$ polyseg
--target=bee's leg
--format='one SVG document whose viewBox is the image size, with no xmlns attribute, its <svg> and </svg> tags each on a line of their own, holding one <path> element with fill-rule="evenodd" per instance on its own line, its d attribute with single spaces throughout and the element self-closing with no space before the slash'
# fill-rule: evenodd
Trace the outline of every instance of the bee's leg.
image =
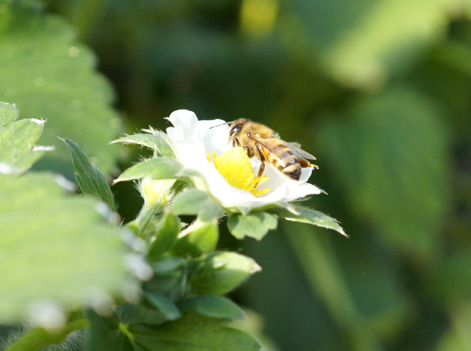
<svg viewBox="0 0 471 351">
<path fill-rule="evenodd" d="M 265 168 L 265 163 L 266 161 L 265 156 L 261 149 L 259 144 L 257 142 L 256 144 L 256 148 L 258 155 L 258 157 L 261 162 L 260 169 L 259 167 L 258 177 L 260 177 L 263 175 Z"/>
<path fill-rule="evenodd" d="M 266 162 L 262 161 L 259 169 L 258 176 L 258 177 L 262 177 L 263 174 L 265 169 L 265 163 Z"/>
</svg>

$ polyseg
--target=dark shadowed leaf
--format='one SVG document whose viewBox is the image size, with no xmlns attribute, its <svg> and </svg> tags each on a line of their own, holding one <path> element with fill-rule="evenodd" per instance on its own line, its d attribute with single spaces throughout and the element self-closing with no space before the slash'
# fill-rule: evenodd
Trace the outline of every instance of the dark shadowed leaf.
<svg viewBox="0 0 471 351">
<path fill-rule="evenodd" d="M 166 323 L 157 327 L 137 327 L 133 329 L 133 333 L 136 343 L 144 347 L 150 351 L 212 351 L 216 350 L 221 351 L 256 351 L 260 350 L 260 345 L 255 339 L 244 332 L 227 326 L 228 321 L 223 319 L 208 318 L 197 314 L 188 314 L 183 317 L 175 321 Z"/>
<path fill-rule="evenodd" d="M 181 315 L 180 311 L 176 304 L 170 299 L 164 295 L 159 293 L 146 291 L 144 294 L 148 301 L 158 310 L 169 320 L 173 320 L 178 319 Z"/>
<path fill-rule="evenodd" d="M 245 315 L 242 309 L 236 304 L 230 300 L 224 297 L 216 295 L 201 295 L 190 299 L 182 301 L 179 305 L 182 311 L 193 312 L 209 317 L 231 319 L 245 319 Z"/>
<path fill-rule="evenodd" d="M 173 246 L 177 238 L 177 236 L 181 228 L 181 224 L 177 216 L 170 212 L 171 211 L 166 211 L 162 216 L 158 226 L 155 239 L 150 245 L 147 256 L 150 261 L 155 260 L 159 258 Z"/>
</svg>

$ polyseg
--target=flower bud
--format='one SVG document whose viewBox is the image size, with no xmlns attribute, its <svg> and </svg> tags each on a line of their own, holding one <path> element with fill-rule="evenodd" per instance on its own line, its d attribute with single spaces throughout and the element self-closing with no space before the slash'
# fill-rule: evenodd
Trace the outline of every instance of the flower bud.
<svg viewBox="0 0 471 351">
<path fill-rule="evenodd" d="M 157 180 L 147 177 L 142 179 L 139 185 L 139 190 L 145 202 L 144 207 L 146 208 L 150 208 L 156 204 L 157 202 L 164 206 L 167 203 L 173 198 L 174 194 L 172 188 L 176 180 L 174 179 L 169 179 Z"/>
</svg>

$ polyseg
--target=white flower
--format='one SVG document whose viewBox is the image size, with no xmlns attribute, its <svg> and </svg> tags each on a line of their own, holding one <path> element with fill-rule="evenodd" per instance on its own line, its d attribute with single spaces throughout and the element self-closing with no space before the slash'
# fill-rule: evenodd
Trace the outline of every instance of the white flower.
<svg viewBox="0 0 471 351">
<path fill-rule="evenodd" d="M 175 126 L 167 128 L 167 134 L 172 142 L 177 157 L 185 169 L 199 172 L 202 177 L 193 177 L 193 181 L 198 189 L 208 192 L 215 199 L 227 210 L 246 214 L 254 209 L 272 204 L 283 204 L 309 195 L 318 194 L 322 191 L 315 186 L 307 182 L 312 172 L 312 167 L 302 169 L 302 174 L 299 181 L 293 180 L 283 175 L 271 165 L 267 163 L 264 175 L 261 179 L 254 176 L 254 170 L 257 174 L 260 163 L 255 157 L 250 160 L 251 165 L 250 172 L 245 172 L 244 163 L 248 158 L 245 152 L 239 148 L 232 149 L 228 144 L 229 126 L 222 120 L 199 121 L 193 112 L 186 110 L 177 110 L 171 114 L 168 120 Z M 233 184 L 240 183 L 242 173 L 242 183 L 248 183 L 247 187 L 241 186 L 237 187 L 230 184 L 226 178 Z M 236 177 L 235 183 L 231 180 L 230 176 Z M 232 160 L 236 161 L 232 164 L 227 164 Z"/>
</svg>

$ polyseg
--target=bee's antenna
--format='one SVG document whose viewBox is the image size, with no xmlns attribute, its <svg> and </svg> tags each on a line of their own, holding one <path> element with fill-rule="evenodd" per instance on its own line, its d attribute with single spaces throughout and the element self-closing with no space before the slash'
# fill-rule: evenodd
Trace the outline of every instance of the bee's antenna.
<svg viewBox="0 0 471 351">
<path fill-rule="evenodd" d="M 230 124 L 234 121 L 229 121 L 231 122 L 228 122 L 221 124 L 213 126 L 208 129 L 210 129 L 224 125 Z"/>
</svg>

